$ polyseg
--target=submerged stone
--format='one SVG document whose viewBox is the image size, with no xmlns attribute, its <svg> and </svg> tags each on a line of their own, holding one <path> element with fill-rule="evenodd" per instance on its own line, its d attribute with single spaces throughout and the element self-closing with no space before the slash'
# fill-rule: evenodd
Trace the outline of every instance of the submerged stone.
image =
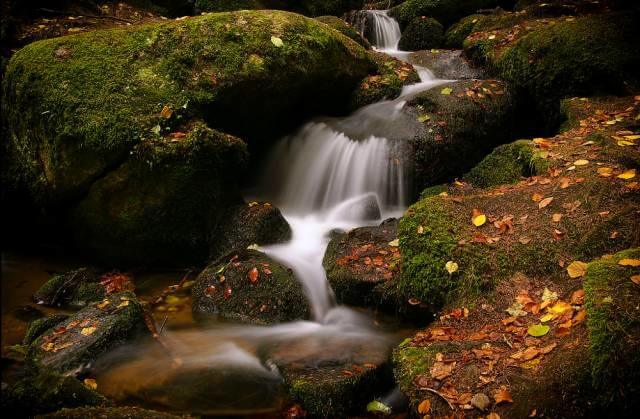
<svg viewBox="0 0 640 419">
<path fill-rule="evenodd" d="M 198 320 L 204 321 L 218 317 L 237 320 L 248 323 L 269 324 L 309 318 L 309 308 L 301 284 L 297 280 L 290 269 L 273 260 L 263 253 L 253 250 L 238 250 L 221 257 L 202 271 L 197 278 L 192 291 L 192 308 L 194 317 Z"/>
</svg>

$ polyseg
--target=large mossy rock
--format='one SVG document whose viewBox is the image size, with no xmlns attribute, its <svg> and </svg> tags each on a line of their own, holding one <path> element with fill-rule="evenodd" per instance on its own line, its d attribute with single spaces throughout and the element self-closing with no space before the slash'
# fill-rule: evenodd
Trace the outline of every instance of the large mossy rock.
<svg viewBox="0 0 640 419">
<path fill-rule="evenodd" d="M 437 309 L 445 303 L 461 296 L 473 296 L 493 288 L 498 281 L 517 272 L 535 276 L 560 275 L 571 260 L 589 260 L 602 254 L 638 246 L 636 209 L 640 200 L 637 187 L 628 187 L 623 179 L 616 176 L 631 167 L 637 167 L 640 161 L 637 150 L 620 147 L 611 135 L 626 128 L 637 130 L 634 119 L 640 102 L 622 98 L 606 112 L 595 106 L 592 114 L 579 126 L 551 139 L 537 139 L 535 155 L 548 170 L 532 178 L 513 185 L 502 185 L 491 190 L 468 189 L 462 183 L 444 194 L 426 197 L 410 207 L 400 221 L 398 231 L 401 255 L 400 292 L 407 298 L 415 298 Z M 514 179 L 507 176 L 505 170 L 518 172 L 518 165 L 497 164 L 492 172 L 488 164 L 482 164 L 471 176 L 475 184 L 492 185 L 499 182 L 511 183 Z M 489 221 L 477 227 L 471 222 L 475 209 L 484 214 Z M 457 263 L 459 269 L 449 274 L 445 266 L 449 261 Z M 602 123 L 607 120 L 614 119 L 619 118 L 615 126 Z M 584 140 L 598 133 L 598 143 Z M 524 143 L 517 146 L 513 151 L 519 154 Z M 598 173 L 599 166 L 607 168 Z M 586 150 L 590 143 L 595 148 Z"/>
<path fill-rule="evenodd" d="M 470 35 L 479 21 L 485 17 L 482 15 L 474 14 L 472 15 L 466 16 L 448 28 L 444 35 L 444 47 L 455 49 L 459 49 L 463 47 L 464 40 Z"/>
<path fill-rule="evenodd" d="M 417 120 L 422 122 L 422 128 L 411 142 L 412 151 L 411 156 L 414 172 L 414 189 L 419 191 L 428 186 L 440 183 L 469 170 L 496 146 L 506 142 L 513 137 L 515 130 L 514 117 L 517 113 L 515 100 L 505 83 L 495 80 L 464 80 L 439 86 L 422 93 L 408 103 Z"/>
<path fill-rule="evenodd" d="M 74 377 L 61 374 L 44 369 L 37 373 L 30 373 L 7 389 L 3 388 L 0 405 L 4 414 L 13 417 L 32 417 L 33 415 L 49 413 L 67 407 L 71 408 L 85 406 L 101 406 L 108 405 L 109 401 L 103 396 L 86 386 Z"/>
<path fill-rule="evenodd" d="M 395 307 L 395 290 L 399 273 L 399 251 L 395 241 L 397 237 L 397 219 L 390 219 L 377 226 L 356 228 L 346 233 L 342 233 L 333 237 L 327 248 L 323 261 L 328 280 L 339 302 L 345 304 L 372 307 Z"/>
<path fill-rule="evenodd" d="M 146 330 L 142 307 L 132 292 L 123 292 L 110 295 L 102 301 L 91 305 L 83 309 L 44 333 L 29 346 L 26 363 L 36 369 L 63 373 L 84 367 L 94 362 L 102 355 L 113 348 L 129 341 Z"/>
<path fill-rule="evenodd" d="M 474 187 L 485 188 L 508 184 L 516 183 L 524 177 L 528 177 L 538 175 L 543 175 L 548 167 L 548 162 L 541 156 L 545 155 L 537 149 L 532 141 L 526 140 L 521 140 L 496 147 L 491 153 L 469 171 L 463 178 L 466 181 L 470 182 Z"/>
<path fill-rule="evenodd" d="M 339 32 L 353 40 L 362 46 L 367 49 L 371 49 L 371 45 L 368 40 L 363 37 L 356 29 L 344 20 L 335 16 L 319 16 L 315 18 L 317 20 L 321 22 L 326 24 Z"/>
<path fill-rule="evenodd" d="M 442 25 L 435 19 L 421 16 L 413 19 L 402 33 L 398 46 L 399 50 L 409 51 L 413 51 L 433 49 L 439 48 L 442 44 L 444 35 L 444 30 Z"/>
<path fill-rule="evenodd" d="M 102 274 L 97 269 L 82 267 L 68 272 L 55 274 L 33 294 L 33 300 L 39 304 L 50 306 L 66 307 L 69 306 L 77 308 L 87 305 L 87 303 L 101 300 L 105 294 L 105 287 L 99 283 Z"/>
<path fill-rule="evenodd" d="M 232 132 L 261 147 L 312 114 L 346 111 L 350 95 L 376 66 L 362 47 L 327 26 L 297 14 L 275 11 L 243 11 L 200 16 L 177 21 L 86 33 L 33 43 L 16 53 L 8 64 L 3 82 L 3 118 L 3 181 L 8 189 L 22 191 L 41 209 L 67 214 L 69 208 L 78 203 L 71 219 L 78 243 L 107 257 L 118 256 L 139 261 L 142 246 L 146 255 L 161 262 L 169 260 L 167 247 L 179 250 L 172 259 L 193 255 L 193 260 L 207 253 L 205 239 L 222 208 L 241 203 L 235 183 L 247 154 L 243 141 L 218 131 Z"/>
<path fill-rule="evenodd" d="M 69 316 L 65 314 L 56 314 L 50 316 L 44 317 L 33 321 L 29 324 L 26 332 L 22 342 L 23 346 L 28 346 L 40 336 L 48 330 L 67 319 Z"/>
<path fill-rule="evenodd" d="M 527 93 L 537 105 L 541 117 L 549 127 L 559 122 L 559 102 L 563 97 L 612 93 L 619 94 L 638 86 L 640 82 L 636 69 L 640 64 L 640 48 L 635 41 L 640 35 L 637 23 L 638 13 L 629 12 L 600 14 L 575 18 L 535 19 L 526 14 L 506 14 L 481 20 L 474 28 L 475 33 L 467 38 L 464 45 L 466 54 L 478 63 L 486 64 L 493 74 L 511 83 L 517 88 Z"/>
<path fill-rule="evenodd" d="M 309 16 L 320 16 L 327 15 L 340 16 L 351 10 L 358 10 L 363 8 L 364 0 L 195 0 L 195 9 L 199 12 L 222 12 L 249 9 L 271 9 L 288 10 L 300 13 Z"/>
<path fill-rule="evenodd" d="M 192 291 L 192 308 L 194 316 L 197 320 L 205 321 L 218 317 L 256 324 L 269 324 L 309 318 L 309 309 L 302 285 L 298 282 L 290 269 L 273 260 L 263 253 L 253 250 L 238 250 L 220 258 L 202 271 L 197 278 Z"/>
<path fill-rule="evenodd" d="M 279 209 L 266 202 L 253 202 L 229 208 L 222 218 L 223 222 L 219 223 L 213 232 L 210 241 L 211 245 L 210 258 L 215 260 L 224 254 L 236 249 L 244 249 L 253 244 L 264 245 L 274 244 L 289 240 L 292 235 L 291 228 Z"/>
<path fill-rule="evenodd" d="M 603 406 L 608 406 L 621 416 L 626 412 L 633 412 L 637 410 L 640 398 L 640 358 L 638 354 L 640 347 L 640 315 L 637 306 L 640 296 L 640 286 L 631 277 L 640 275 L 640 249 L 632 249 L 589 263 L 584 281 L 585 298 L 588 315 L 587 323 L 589 331 L 590 361 L 593 385 L 598 391 L 598 403 Z"/>
<path fill-rule="evenodd" d="M 495 7 L 501 5 L 506 5 L 513 2 L 506 0 L 408 0 L 390 10 L 390 16 L 394 17 L 399 23 L 401 28 L 405 28 L 415 17 L 426 16 L 432 17 L 447 27 L 462 18 L 472 14 L 481 9 L 486 9 Z"/>
</svg>

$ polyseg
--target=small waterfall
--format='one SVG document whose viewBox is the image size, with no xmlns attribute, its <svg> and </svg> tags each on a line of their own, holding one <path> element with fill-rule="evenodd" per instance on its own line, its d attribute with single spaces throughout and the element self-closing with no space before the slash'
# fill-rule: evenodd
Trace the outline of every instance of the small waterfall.
<svg viewBox="0 0 640 419">
<path fill-rule="evenodd" d="M 388 15 L 388 10 L 361 10 L 353 18 L 353 24 L 363 37 L 367 38 L 376 49 L 383 51 L 388 50 L 393 51 L 397 51 L 401 33 L 399 25 L 397 21 Z"/>
</svg>

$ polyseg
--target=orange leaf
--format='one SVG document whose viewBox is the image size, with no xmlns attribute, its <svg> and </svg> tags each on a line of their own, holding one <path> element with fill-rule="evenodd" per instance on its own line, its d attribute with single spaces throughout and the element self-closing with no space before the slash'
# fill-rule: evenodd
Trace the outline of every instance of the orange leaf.
<svg viewBox="0 0 640 419">
<path fill-rule="evenodd" d="M 248 273 L 247 275 L 251 283 L 255 283 L 258 279 L 259 273 L 257 268 L 255 267 L 253 267 Z"/>
<path fill-rule="evenodd" d="M 505 403 L 513 403 L 513 400 L 507 388 L 503 386 L 500 389 L 495 392 L 494 397 L 496 404 Z"/>
<path fill-rule="evenodd" d="M 418 408 L 418 412 L 421 414 L 428 414 L 431 408 L 431 402 L 429 399 L 425 399 L 419 404 Z"/>
</svg>

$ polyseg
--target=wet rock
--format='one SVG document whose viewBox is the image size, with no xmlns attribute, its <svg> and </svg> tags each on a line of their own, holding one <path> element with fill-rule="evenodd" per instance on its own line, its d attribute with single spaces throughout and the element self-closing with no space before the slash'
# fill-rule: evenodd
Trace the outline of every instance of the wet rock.
<svg viewBox="0 0 640 419">
<path fill-rule="evenodd" d="M 441 0 L 437 1 L 427 0 L 408 0 L 391 9 L 389 14 L 397 20 L 403 29 L 416 17 L 425 16 L 433 17 L 447 27 L 465 16 L 472 14 L 481 9 L 489 9 L 505 3 L 514 3 L 509 0 L 469 0 L 465 1 L 453 0 Z"/>
<path fill-rule="evenodd" d="M 348 201 L 343 203 L 333 210 L 332 215 L 337 219 L 355 221 L 363 220 L 368 221 L 379 220 L 381 216 L 380 208 L 377 196 L 374 194 L 367 194 L 362 196 L 354 198 Z"/>
<path fill-rule="evenodd" d="M 235 249 L 243 249 L 252 244 L 265 245 L 279 243 L 289 240 L 292 234 L 290 226 L 282 215 L 279 209 L 266 202 L 253 202 L 230 208 L 223 217 L 224 221 L 216 226 L 216 230 L 212 234 L 210 258 L 215 259 Z"/>
<path fill-rule="evenodd" d="M 92 363 L 101 355 L 143 333 L 148 332 L 145 325 L 143 315 L 143 309 L 132 292 L 123 292 L 107 296 L 103 301 L 91 304 L 57 325 L 39 337 L 29 346 L 27 358 L 27 362 L 39 370 L 57 371 L 62 373 L 84 368 Z"/>
<path fill-rule="evenodd" d="M 301 285 L 296 279 L 290 269 L 273 260 L 263 253 L 253 250 L 239 250 L 223 256 L 203 270 L 197 278 L 192 291 L 193 314 L 196 319 L 203 321 L 217 317 L 238 320 L 244 322 L 260 324 L 268 324 L 308 318 L 309 308 Z"/>
<path fill-rule="evenodd" d="M 474 68 L 463 55 L 462 50 L 455 50 L 451 51 L 447 50 L 430 50 L 426 51 L 417 51 L 410 55 L 410 61 L 415 65 L 426 67 L 433 73 L 436 78 L 453 80 L 472 79 L 482 79 L 486 78 L 486 72 L 480 68 Z"/>
<path fill-rule="evenodd" d="M 409 111 L 414 113 L 416 120 L 423 121 L 421 130 L 411 141 L 412 152 L 410 154 L 414 170 L 414 187 L 418 192 L 428 186 L 440 183 L 469 170 L 491 151 L 496 146 L 508 141 L 513 137 L 516 127 L 514 118 L 517 113 L 517 104 L 508 86 L 503 82 L 496 80 L 463 80 L 436 87 L 420 94 L 410 102 Z"/>
<path fill-rule="evenodd" d="M 110 403 L 103 396 L 87 387 L 74 377 L 62 375 L 44 368 L 38 374 L 30 373 L 24 378 L 2 391 L 1 405 L 3 413 L 16 417 L 22 417 L 48 413 L 67 407 L 94 406 L 106 405 Z"/>
<path fill-rule="evenodd" d="M 36 308 L 29 305 L 25 305 L 17 308 L 13 310 L 12 315 L 16 318 L 22 321 L 29 322 L 36 320 L 44 316 L 43 312 Z"/>
<path fill-rule="evenodd" d="M 362 47 L 323 24 L 297 14 L 270 10 L 208 14 L 183 20 L 85 33 L 33 43 L 13 55 L 5 71 L 2 107 L 13 110 L 3 120 L 11 140 L 3 157 L 2 184 L 24 197 L 45 213 L 55 212 L 59 219 L 67 218 L 77 247 L 116 264 L 177 264 L 206 260 L 209 244 L 206 239 L 214 224 L 224 222 L 219 216 L 224 209 L 242 203 L 236 184 L 247 154 L 244 141 L 220 131 L 232 132 L 250 142 L 263 144 L 278 137 L 313 114 L 346 111 L 348 99 L 364 78 L 377 68 Z M 63 47 L 70 52 L 63 58 L 56 58 L 55 52 Z M 243 106 L 250 95 L 252 106 Z M 215 58 L 202 60 L 209 53 Z"/>
<path fill-rule="evenodd" d="M 53 413 L 48 414 L 41 416 L 42 418 L 55 419 L 80 419 L 89 418 L 112 419 L 120 419 L 124 418 L 131 419 L 173 419 L 190 417 L 182 415 L 179 416 L 168 413 L 134 407 L 83 407 L 81 408 L 65 408 Z"/>
<path fill-rule="evenodd" d="M 23 340 L 23 345 L 28 346 L 36 339 L 43 334 L 48 330 L 67 319 L 70 316 L 63 314 L 58 314 L 50 316 L 35 320 L 28 325 L 27 331 Z"/>
<path fill-rule="evenodd" d="M 68 272 L 56 274 L 38 289 L 33 296 L 34 301 L 41 305 L 64 307 L 68 306 L 77 307 L 82 307 L 91 302 L 101 300 L 105 294 L 105 288 L 99 283 L 101 274 L 97 269 L 82 267 Z"/>
<path fill-rule="evenodd" d="M 345 21 L 335 16 L 320 16 L 315 18 L 317 20 L 328 25 L 339 32 L 346 36 L 350 38 L 362 46 L 367 49 L 371 49 L 371 45 L 368 40 L 363 37 L 355 28 Z"/>
<path fill-rule="evenodd" d="M 345 304 L 372 307 L 393 307 L 395 302 L 394 290 L 399 274 L 399 254 L 398 247 L 393 242 L 397 237 L 397 219 L 390 219 L 378 226 L 357 228 L 334 237 L 329 244 L 324 257 L 323 264 L 327 274 L 327 278 L 339 302 Z"/>
<path fill-rule="evenodd" d="M 398 46 L 400 50 L 409 51 L 414 51 L 438 48 L 442 45 L 444 34 L 443 26 L 435 19 L 422 16 L 412 20 L 402 33 Z"/>
</svg>

